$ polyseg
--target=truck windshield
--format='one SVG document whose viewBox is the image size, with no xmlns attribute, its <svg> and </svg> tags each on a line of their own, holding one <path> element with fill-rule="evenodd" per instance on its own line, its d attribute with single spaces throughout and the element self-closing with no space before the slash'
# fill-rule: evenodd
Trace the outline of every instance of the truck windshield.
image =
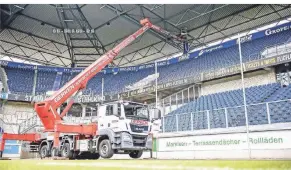
<svg viewBox="0 0 291 170">
<path fill-rule="evenodd" d="M 148 120 L 149 118 L 149 112 L 147 108 L 147 107 L 139 105 L 124 105 L 125 116 L 128 118 L 134 118 L 132 117 L 139 119 Z"/>
</svg>

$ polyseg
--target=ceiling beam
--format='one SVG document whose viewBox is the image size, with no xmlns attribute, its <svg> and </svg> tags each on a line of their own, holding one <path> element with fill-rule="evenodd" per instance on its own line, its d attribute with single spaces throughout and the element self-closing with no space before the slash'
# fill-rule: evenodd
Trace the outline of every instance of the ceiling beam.
<svg viewBox="0 0 291 170">
<path fill-rule="evenodd" d="M 17 8 L 17 10 L 11 12 L 11 14 L 8 19 L 7 18 L 3 24 L 0 24 L 4 27 L 9 26 L 17 17 L 17 15 L 15 14 L 19 13 L 25 9 L 29 4 L 27 4 L 22 8 Z"/>
<path fill-rule="evenodd" d="M 82 55 L 86 56 L 87 54 L 87 56 L 92 55 L 97 55 L 101 56 L 99 54 L 95 53 L 76 53 L 73 55 Z"/>
<path fill-rule="evenodd" d="M 34 34 L 30 32 L 28 32 L 15 28 L 9 26 L 9 27 L 6 28 L 9 29 L 19 32 L 32 36 L 38 38 L 48 41 L 61 45 L 66 46 L 66 44 L 56 41 L 50 39 L 37 35 Z"/>
<path fill-rule="evenodd" d="M 172 42 L 173 41 L 168 41 L 167 38 L 166 38 L 159 33 L 151 29 L 147 30 L 152 34 L 157 37 L 163 41 L 167 43 L 173 47 L 178 49 L 182 51 L 182 48 L 178 45 Z M 136 25 L 141 26 L 141 24 L 137 20 L 126 14 L 122 15 L 122 17 L 123 17 L 132 23 Z M 115 13 L 116 11 L 121 12 L 121 11 L 115 8 L 110 5 L 106 5 L 104 6 L 112 12 Z"/>
<path fill-rule="evenodd" d="M 86 23 L 90 30 L 91 30 L 93 29 L 91 25 L 83 13 L 81 9 L 77 4 L 76 7 L 77 5 L 77 10 L 79 13 L 81 17 Z M 106 53 L 106 50 L 103 44 L 100 39 L 95 32 L 95 29 L 93 34 L 92 34 L 94 38 L 94 39 L 98 41 L 100 45 L 102 50 L 103 50 L 103 53 Z M 94 45 L 97 46 L 97 44 Z"/>
<path fill-rule="evenodd" d="M 77 22 L 77 23 L 82 29 L 86 30 L 85 26 L 81 25 L 83 24 L 81 23 L 79 18 L 74 14 L 73 10 L 69 4 L 68 7 L 70 10 L 69 10 L 74 18 Z M 94 47 L 94 48 L 99 55 L 101 55 L 101 54 L 98 48 L 94 42 L 93 42 L 91 38 L 87 33 L 85 30 L 85 34 L 91 43 Z M 96 40 L 100 43 L 99 39 L 97 38 Z M 80 11 L 78 10 L 79 15 L 81 15 Z M 87 25 L 91 28 L 89 29 L 93 29 L 89 26 L 91 25 Z M 87 22 L 89 21 L 84 21 Z M 95 36 L 94 38 L 96 38 Z M 94 34 L 93 35 L 94 37 Z"/>
<path fill-rule="evenodd" d="M 34 62 L 45 65 L 57 66 L 61 66 L 62 67 L 66 65 L 62 65 L 51 63 L 48 64 L 48 62 L 44 60 L 36 59 L 25 56 L 20 55 L 18 54 L 7 52 L 4 53 L 0 52 L 1 55 L 10 57 L 15 58 L 22 59 L 22 60 Z"/>
<path fill-rule="evenodd" d="M 175 28 L 178 32 L 179 30 L 179 34 L 181 32 L 181 28 L 180 28 L 171 22 L 170 22 L 167 20 L 166 20 L 162 17 L 156 13 L 151 10 L 147 7 L 143 5 L 139 5 L 140 7 L 145 9 L 156 16 L 162 20 L 160 21 L 168 24 Z M 188 35 L 190 38 L 194 39 L 194 37 L 190 35 Z M 204 43 L 199 41 L 199 40 L 195 40 L 198 42 L 202 44 Z M 164 27 L 166 27 L 166 26 L 164 23 Z"/>
<path fill-rule="evenodd" d="M 273 23 L 282 19 L 286 19 L 289 17 L 284 17 L 279 19 L 278 19 L 274 21 L 274 20 L 257 26 L 256 28 L 258 28 Z M 250 21 L 246 21 L 242 23 L 238 23 L 237 25 L 234 25 L 230 27 L 226 28 L 227 29 L 239 26 L 239 25 L 244 24 L 248 22 L 250 22 L 253 20 L 248 20 Z M 256 18 L 257 19 L 264 17 L 265 17 L 274 13 L 276 12 L 272 12 Z M 218 38 L 213 40 L 209 42 L 206 43 L 210 43 L 215 42 L 222 39 L 223 38 Z M 289 6 L 285 6 L 285 8 L 283 9 L 283 8 L 279 10 L 276 11 L 279 12 L 286 9 L 291 7 L 291 5 Z M 206 35 L 205 35 L 199 38 L 203 38 L 205 37 L 219 32 L 217 31 L 210 34 Z M 251 27 L 253 28 L 250 28 L 242 31 L 249 31 L 255 29 L 255 28 Z M 134 60 L 133 61 L 133 62 L 136 61 L 144 59 L 142 58 Z M 173 53 L 168 55 L 173 55 L 179 53 L 177 52 Z M 237 34 L 238 33 L 235 33 L 233 34 L 227 36 L 233 36 Z M 119 66 L 123 66 L 129 63 L 126 63 Z M 129 55 L 129 54 L 127 54 L 123 56 Z M 130 54 L 133 53 L 135 52 L 131 52 Z M 153 59 L 152 61 L 154 61 Z"/>
<path fill-rule="evenodd" d="M 278 12 L 283 11 L 281 10 L 286 10 L 286 9 L 291 7 L 291 4 L 290 6 L 286 6 L 286 7 L 276 11 L 276 12 L 274 11 L 270 13 L 268 13 L 259 17 L 254 18 L 247 21 L 245 21 L 241 23 L 239 23 L 223 29 L 224 30 L 219 30 L 222 31 L 226 30 L 232 28 L 233 28 L 238 26 L 249 22 L 253 22 L 254 20 L 262 18 L 275 13 Z M 286 17 L 280 18 L 276 20 L 271 20 L 273 21 L 268 22 L 258 25 L 254 28 L 255 27 L 251 27 L 251 28 L 240 31 L 240 32 L 244 31 L 248 31 L 264 26 L 278 21 L 285 18 L 288 18 L 288 16 Z M 211 33 L 200 37 L 200 38 L 204 38 L 211 35 L 218 33 L 220 31 L 215 31 Z M 224 39 L 224 37 L 220 38 L 218 38 L 210 41 L 206 43 L 211 43 L 216 41 Z M 230 37 L 237 34 L 238 33 L 234 33 L 229 35 L 227 36 Z M 198 48 L 196 47 L 198 46 L 194 47 L 194 48 Z M 190 40 L 192 40 L 191 38 Z"/>
<path fill-rule="evenodd" d="M 72 46 L 72 48 L 90 48 L 94 49 L 96 47 L 91 46 Z M 98 46 L 97 47 L 101 48 L 103 47 Z"/>
<path fill-rule="evenodd" d="M 71 66 L 73 67 L 74 63 L 74 51 L 72 49 L 72 43 L 70 39 L 71 38 L 69 33 L 65 33 L 63 30 L 63 35 L 67 45 L 67 47 L 69 54 L 71 62 Z M 55 7 L 59 21 L 62 27 L 62 29 L 69 29 L 69 28 L 68 24 L 63 20 L 66 20 L 66 16 L 64 11 L 62 11 L 60 7 L 59 9 L 58 6 Z M 63 7 L 63 5 L 60 6 Z"/>
<path fill-rule="evenodd" d="M 179 23 L 175 24 L 175 26 L 179 26 L 193 20 L 201 17 L 205 15 L 211 13 L 212 15 L 214 11 L 218 10 L 227 6 L 229 5 L 227 4 L 225 4 L 216 8 L 214 8 L 215 4 L 213 4 L 213 9 L 211 9 L 211 10 L 206 12 L 205 10 L 205 12 L 200 14 L 200 15 L 193 17 L 187 20 L 182 22 L 177 22 Z"/>
<path fill-rule="evenodd" d="M 15 43 L 4 40 L 0 40 L 1 43 L 1 41 L 3 42 L 17 46 L 23 47 L 28 49 L 40 52 L 51 55 L 58 57 L 63 58 L 68 60 L 69 59 L 65 57 L 58 54 L 47 51 L 42 50 L 44 49 L 38 48 L 24 44 L 19 43 Z"/>
<path fill-rule="evenodd" d="M 258 5 L 253 5 L 238 11 L 236 11 L 223 17 L 219 18 L 216 19 L 211 21 L 211 23 L 213 23 L 224 19 L 229 17 L 233 15 L 236 15 L 245 11 L 255 8 L 259 6 L 262 6 L 260 5 L 256 4 Z M 197 27 L 192 28 L 187 31 L 190 32 L 197 29 L 202 28 L 205 26 L 206 26 L 210 23 L 207 22 L 207 23 L 200 25 Z"/>
<path fill-rule="evenodd" d="M 224 19 L 230 16 L 243 12 L 250 9 L 254 8 L 258 6 L 261 6 L 259 5 L 253 5 L 237 12 L 235 12 L 226 16 L 225 16 L 221 18 L 219 18 L 210 22 L 211 23 L 215 22 L 219 20 Z M 131 52 L 122 56 L 115 58 L 117 59 L 131 54 L 144 49 L 152 45 L 149 45 L 149 46 L 139 49 L 133 52 Z M 185 10 L 182 12 L 177 13 L 177 15 L 179 15 L 188 10 L 195 8 L 195 4 L 194 6 L 192 6 L 186 10 Z M 201 26 L 194 28 L 197 29 L 198 29 L 207 25 L 208 23 Z M 191 41 L 195 40 L 194 39 L 194 37 L 192 37 L 188 40 Z M 200 46 L 204 44 L 205 45 L 204 43 L 199 43 L 199 47 Z M 154 44 L 157 44 L 162 42 L 164 41 L 160 41 L 158 42 Z M 190 30 L 187 31 L 190 32 L 194 30 L 195 29 L 192 29 Z M 166 20 L 172 17 L 167 17 L 169 18 L 163 19 Z M 109 43 L 108 45 L 110 45 L 115 42 L 111 42 L 113 43 Z M 158 21 L 160 22 L 156 22 L 159 23 L 163 21 Z M 207 36 L 209 35 L 204 35 Z M 106 44 L 105 46 L 107 46 Z"/>
<path fill-rule="evenodd" d="M 132 11 L 138 7 L 136 6 L 126 11 L 120 13 L 111 19 L 104 23 L 100 25 L 93 29 L 95 30 L 95 31 L 103 27 L 104 26 L 108 25 L 109 22 L 109 24 L 119 18 L 121 17 L 119 16 L 121 16 L 128 13 L 128 12 Z"/>
<path fill-rule="evenodd" d="M 62 28 L 58 26 L 44 21 L 38 19 L 31 16 L 26 15 L 22 13 L 17 13 L 19 14 L 14 14 L 16 15 L 25 17 L 33 20 L 44 24 L 47 25 L 51 26 L 55 28 L 61 29 Z"/>
</svg>

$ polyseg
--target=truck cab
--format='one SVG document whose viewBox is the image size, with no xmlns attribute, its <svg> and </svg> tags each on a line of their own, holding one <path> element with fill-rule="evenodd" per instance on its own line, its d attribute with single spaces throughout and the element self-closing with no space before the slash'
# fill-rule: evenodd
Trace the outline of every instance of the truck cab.
<svg viewBox="0 0 291 170">
<path fill-rule="evenodd" d="M 100 106 L 98 110 L 97 122 L 98 124 L 98 135 L 93 139 L 95 148 L 102 158 L 109 158 L 113 156 L 113 154 L 129 154 L 130 157 L 135 158 L 140 158 L 144 150 L 152 150 L 152 135 L 154 131 L 156 132 L 160 129 L 159 124 L 155 123 L 155 120 L 160 118 L 160 114 L 150 115 L 150 111 L 147 105 L 140 103 L 128 101 L 117 101 L 115 102 L 107 103 Z"/>
</svg>

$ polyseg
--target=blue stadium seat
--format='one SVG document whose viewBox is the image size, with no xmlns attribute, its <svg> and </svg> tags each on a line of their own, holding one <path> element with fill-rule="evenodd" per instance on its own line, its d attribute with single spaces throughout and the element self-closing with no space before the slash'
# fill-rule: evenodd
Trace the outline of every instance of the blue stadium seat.
<svg viewBox="0 0 291 170">
<path fill-rule="evenodd" d="M 36 94 L 44 94 L 48 91 L 52 91 L 53 90 L 53 86 L 56 78 L 57 72 L 38 71 L 37 77 L 36 88 Z"/>
<path fill-rule="evenodd" d="M 187 131 L 191 130 L 193 124 L 193 130 L 206 129 L 208 128 L 208 123 L 207 114 L 209 114 L 209 118 L 210 128 L 220 128 L 244 126 L 246 125 L 245 109 L 243 105 L 243 99 L 242 90 L 234 90 L 202 96 L 195 100 L 184 105 L 169 113 L 170 116 L 175 118 L 178 114 L 178 122 L 172 118 L 171 119 L 166 116 L 167 122 L 164 123 L 168 131 L 177 131 L 176 127 L 176 123 L 178 123 L 178 131 Z M 266 84 L 268 85 L 254 86 L 246 89 L 246 95 L 248 119 L 249 125 L 260 125 L 269 123 L 267 108 L 269 108 L 270 119 L 270 123 L 274 123 L 291 122 L 291 100 L 285 100 L 287 99 L 291 99 L 291 86 L 281 87 L 279 83 Z M 282 100 L 284 101 L 274 102 L 272 101 Z M 191 117 L 192 113 L 192 124 L 190 123 Z M 174 128 L 170 127 L 175 124 Z"/>
<path fill-rule="evenodd" d="M 26 94 L 31 95 L 33 91 L 33 90 L 34 70 L 18 68 L 14 68 L 4 67 L 5 71 L 7 75 L 8 81 L 7 80 L 9 90 L 11 93 L 18 94 Z"/>
<path fill-rule="evenodd" d="M 228 48 L 217 50 L 214 52 L 206 53 L 200 56 L 174 64 L 157 67 L 160 75 L 158 79 L 158 83 L 164 83 L 188 77 L 195 77 L 200 76 L 201 72 L 209 71 L 234 65 L 239 63 L 238 46 L 233 46 Z M 154 73 L 154 68 L 148 68 L 135 71 L 123 71 L 116 73 L 110 73 L 106 74 L 102 73 L 98 74 L 88 82 L 87 88 L 83 92 L 83 94 L 90 94 L 101 95 L 101 81 L 104 77 L 104 94 L 115 94 L 126 91 L 126 86 L 131 85 L 140 80 Z M 242 51 L 243 61 L 245 62 L 259 59 L 258 54 L 266 48 L 275 44 L 278 44 L 286 42 L 291 38 L 291 31 L 282 31 L 284 32 L 253 40 L 242 44 Z M 5 68 L 9 79 L 8 83 L 10 91 L 16 93 L 31 93 L 33 86 L 33 70 L 20 69 L 16 68 Z M 50 72 L 38 71 L 39 76 L 37 80 L 39 84 L 36 88 L 36 94 L 42 94 L 52 89 L 53 82 L 55 79 L 55 73 Z M 64 72 L 61 80 L 60 87 L 77 75 L 77 73 L 68 73 Z M 242 101 L 241 97 L 229 96 L 229 98 L 233 98 L 235 100 L 227 102 L 227 106 L 233 106 L 238 104 Z M 219 103 L 213 105 L 210 101 L 215 101 L 214 99 L 206 99 L 202 105 L 200 106 L 206 108 L 209 104 L 214 107 L 218 107 Z M 250 97 L 250 103 L 262 98 L 259 96 Z M 259 94 L 259 90 L 253 89 L 253 90 Z M 14 82 L 18 81 L 22 82 L 19 84 Z M 223 100 L 228 100 L 227 98 L 223 98 Z M 18 79 L 18 77 L 24 77 L 22 78 Z"/>
</svg>

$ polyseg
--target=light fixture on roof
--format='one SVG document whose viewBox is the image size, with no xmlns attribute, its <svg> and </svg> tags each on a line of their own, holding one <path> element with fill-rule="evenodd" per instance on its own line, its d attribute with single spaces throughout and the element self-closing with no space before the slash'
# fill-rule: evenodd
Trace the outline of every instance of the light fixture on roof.
<svg viewBox="0 0 291 170">
<path fill-rule="evenodd" d="M 107 5 L 103 5 L 99 8 L 101 9 L 105 7 Z"/>
<path fill-rule="evenodd" d="M 16 7 L 21 9 L 25 9 L 22 7 L 17 5 L 13 5 Z"/>
<path fill-rule="evenodd" d="M 188 32 L 186 27 L 185 27 L 181 29 L 181 36 L 187 36 Z"/>
</svg>

